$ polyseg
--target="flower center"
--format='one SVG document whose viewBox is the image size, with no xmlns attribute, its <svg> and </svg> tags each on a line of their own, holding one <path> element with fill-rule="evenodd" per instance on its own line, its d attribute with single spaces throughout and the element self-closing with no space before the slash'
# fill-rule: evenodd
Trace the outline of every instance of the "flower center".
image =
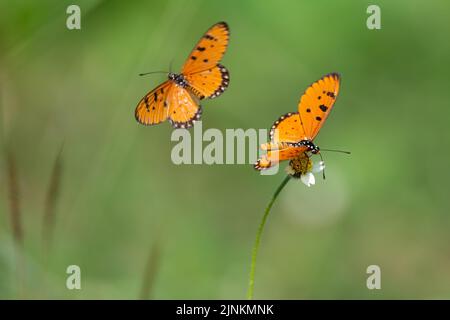
<svg viewBox="0 0 450 320">
<path fill-rule="evenodd" d="M 301 153 L 298 157 L 291 160 L 289 164 L 294 171 L 296 175 L 301 176 L 299 175 L 303 175 L 312 170 L 312 166 L 313 164 L 311 159 L 307 154 L 303 153 Z"/>
</svg>

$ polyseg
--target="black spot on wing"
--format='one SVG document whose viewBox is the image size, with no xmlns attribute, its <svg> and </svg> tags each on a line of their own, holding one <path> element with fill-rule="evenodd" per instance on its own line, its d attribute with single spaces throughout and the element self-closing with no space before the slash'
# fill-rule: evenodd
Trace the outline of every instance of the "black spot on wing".
<svg viewBox="0 0 450 320">
<path fill-rule="evenodd" d="M 319 106 L 320 110 L 324 112 L 326 112 L 328 108 L 328 107 L 322 104 L 322 105 Z"/>
<path fill-rule="evenodd" d="M 327 95 L 328 96 L 334 99 L 336 98 L 335 94 L 332 92 L 328 92 L 326 93 Z"/>
</svg>

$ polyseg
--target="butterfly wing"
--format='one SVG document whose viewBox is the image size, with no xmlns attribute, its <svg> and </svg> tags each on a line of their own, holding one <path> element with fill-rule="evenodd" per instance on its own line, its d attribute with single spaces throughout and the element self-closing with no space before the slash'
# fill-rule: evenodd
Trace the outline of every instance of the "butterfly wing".
<svg viewBox="0 0 450 320">
<path fill-rule="evenodd" d="M 143 97 L 138 104 L 135 110 L 135 117 L 138 122 L 145 125 L 154 125 L 160 123 L 164 121 L 168 118 L 169 112 L 169 105 L 168 98 L 174 86 L 172 82 L 166 81 L 150 92 Z"/>
<path fill-rule="evenodd" d="M 339 92 L 340 82 L 340 76 L 336 73 L 332 73 L 325 76 L 311 85 L 306 91 L 301 98 L 298 107 L 299 115 L 302 127 L 307 139 L 312 140 L 316 137 L 319 131 L 329 114 L 333 106 Z"/>
<path fill-rule="evenodd" d="M 295 143 L 305 139 L 305 133 L 301 124 L 300 117 L 298 113 L 294 113 L 290 112 L 282 116 L 276 121 L 275 121 L 270 130 L 269 135 L 272 145 L 276 145 L 282 143 Z"/>
<path fill-rule="evenodd" d="M 269 151 L 259 159 L 258 159 L 254 165 L 255 170 L 262 170 L 267 169 L 275 165 L 284 160 L 289 160 L 297 157 L 303 152 L 307 151 L 307 148 L 303 146 L 299 147 L 288 147 L 283 149 L 275 150 L 271 150 Z"/>
<path fill-rule="evenodd" d="M 322 78 L 310 86 L 303 95 L 300 100 L 297 113 L 289 113 L 279 118 L 272 126 L 270 132 L 270 142 L 260 146 L 264 150 L 268 150 L 267 154 L 261 157 L 254 165 L 255 169 L 260 170 L 267 169 L 281 161 L 296 158 L 303 152 L 309 150 L 304 146 L 294 146 L 291 144 L 304 140 L 313 140 L 316 136 L 329 114 L 333 106 L 339 91 L 340 77 L 337 73 L 332 73 Z"/>
<path fill-rule="evenodd" d="M 292 143 L 296 143 L 304 139 L 305 135 L 302 127 L 301 126 L 300 118 L 298 113 L 287 113 L 274 122 L 269 133 L 270 138 L 270 142 L 261 145 L 261 150 L 268 150 L 267 154 L 262 156 L 254 165 L 255 169 L 260 170 L 266 169 L 284 160 L 288 160 L 297 157 L 300 153 L 304 152 L 308 149 L 304 146 L 298 147 L 292 146 Z"/>
<path fill-rule="evenodd" d="M 223 66 L 217 63 L 217 65 L 209 69 L 199 72 L 188 74 L 185 77 L 189 84 L 190 89 L 199 99 L 210 98 L 214 98 L 220 95 L 225 91 L 229 84 L 229 71 Z"/>
<path fill-rule="evenodd" d="M 217 66 L 224 54 L 227 48 L 229 40 L 229 29 L 227 23 L 223 22 L 219 22 L 211 27 L 198 42 L 190 54 L 182 69 L 182 72 L 185 76 L 194 73 L 200 72 L 211 69 Z"/>
<path fill-rule="evenodd" d="M 201 116 L 202 110 L 198 100 L 191 92 L 184 88 L 175 85 L 172 89 L 168 98 L 169 110 L 169 120 L 174 128 L 190 128 L 196 120 L 199 120 Z"/>
<path fill-rule="evenodd" d="M 198 100 L 206 97 L 211 98 L 218 96 L 227 88 L 229 81 L 229 74 L 226 68 L 218 64 L 227 49 L 229 38 L 229 30 L 228 25 L 223 21 L 212 26 L 197 43 L 183 67 L 182 72 L 190 86 L 186 89 L 175 85 L 171 82 L 167 81 L 143 97 L 136 108 L 135 112 L 135 116 L 138 122 L 147 125 L 151 125 L 159 123 L 169 118 L 169 120 L 175 128 L 186 128 L 191 127 L 194 121 L 200 118 L 202 110 Z"/>
</svg>

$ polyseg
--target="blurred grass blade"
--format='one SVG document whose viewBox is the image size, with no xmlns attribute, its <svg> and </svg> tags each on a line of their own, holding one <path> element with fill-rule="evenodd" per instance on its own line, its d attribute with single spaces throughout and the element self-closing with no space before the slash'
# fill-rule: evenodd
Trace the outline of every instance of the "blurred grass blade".
<svg viewBox="0 0 450 320">
<path fill-rule="evenodd" d="M 14 250 L 16 257 L 16 266 L 18 287 L 17 292 L 19 298 L 25 298 L 24 280 L 25 270 L 25 263 L 23 254 L 24 238 L 21 213 L 20 208 L 20 197 L 17 170 L 17 165 L 16 160 L 11 150 L 8 147 L 7 154 L 7 169 L 8 183 L 10 206 L 10 219 L 14 242 Z"/>
<path fill-rule="evenodd" d="M 158 241 L 155 241 L 151 247 L 145 269 L 144 274 L 140 295 L 140 299 L 150 299 L 152 291 L 158 270 L 160 255 L 160 246 Z"/>
<path fill-rule="evenodd" d="M 60 193 L 61 185 L 61 178 L 63 166 L 62 155 L 63 146 L 62 145 L 59 152 L 56 156 L 53 166 L 49 184 L 46 196 L 44 216 L 43 219 L 43 233 L 42 235 L 44 247 L 46 251 L 50 250 L 53 238 L 55 221 L 56 211 L 56 204 Z"/>
<path fill-rule="evenodd" d="M 20 198 L 18 182 L 16 161 L 14 156 L 10 149 L 7 152 L 7 164 L 8 186 L 9 191 L 10 213 L 11 224 L 14 241 L 17 246 L 22 249 L 24 241 L 23 236 L 23 232 L 21 220 L 20 202 Z"/>
</svg>

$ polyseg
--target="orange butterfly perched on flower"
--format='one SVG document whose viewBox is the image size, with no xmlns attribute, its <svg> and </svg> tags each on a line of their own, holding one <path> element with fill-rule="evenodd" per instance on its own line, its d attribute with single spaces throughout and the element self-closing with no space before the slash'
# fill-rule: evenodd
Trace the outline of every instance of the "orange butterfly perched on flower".
<svg viewBox="0 0 450 320">
<path fill-rule="evenodd" d="M 267 169 L 275 165 L 284 160 L 291 160 L 291 164 L 296 172 L 295 166 L 306 166 L 310 165 L 308 153 L 316 154 L 320 154 L 320 148 L 315 145 L 313 141 L 327 118 L 334 104 L 339 92 L 340 82 L 340 76 L 336 73 L 332 73 L 323 77 L 311 85 L 309 87 L 301 97 L 298 107 L 298 112 L 290 112 L 280 117 L 272 126 L 270 132 L 270 142 L 262 145 L 260 149 L 267 150 L 267 154 L 262 156 L 254 165 L 255 169 L 260 170 Z M 305 173 L 307 168 L 300 168 L 298 172 Z"/>
<path fill-rule="evenodd" d="M 206 98 L 214 98 L 220 95 L 225 91 L 229 84 L 230 78 L 228 70 L 219 63 L 227 48 L 229 40 L 229 28 L 226 22 L 219 22 L 211 27 L 198 42 L 190 54 L 183 66 L 180 74 L 171 73 L 167 74 L 169 79 L 144 96 L 138 104 L 135 110 L 135 117 L 138 122 L 145 125 L 156 125 L 168 119 L 174 128 L 188 128 L 192 126 L 195 121 L 200 119 L 202 111 L 199 101 Z"/>
</svg>

